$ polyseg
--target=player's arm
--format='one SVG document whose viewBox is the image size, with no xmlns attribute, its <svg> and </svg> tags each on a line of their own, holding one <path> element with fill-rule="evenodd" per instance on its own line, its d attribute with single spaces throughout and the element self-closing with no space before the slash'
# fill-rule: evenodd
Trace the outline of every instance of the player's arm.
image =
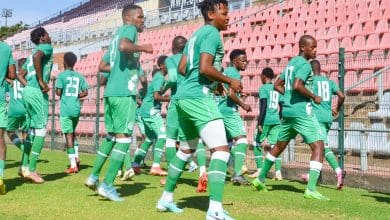
<svg viewBox="0 0 390 220">
<path fill-rule="evenodd" d="M 187 56 L 184 54 L 183 54 L 179 63 L 178 67 L 178 71 L 181 75 L 185 76 L 187 61 Z"/>
<path fill-rule="evenodd" d="M 214 56 L 208 53 L 201 53 L 200 56 L 199 72 L 211 80 L 220 82 L 225 83 L 227 83 L 231 89 L 232 89 L 236 92 L 240 92 L 242 89 L 242 85 L 240 81 L 235 79 L 230 78 L 215 69 L 213 65 Z"/>
<path fill-rule="evenodd" d="M 266 114 L 267 104 L 267 100 L 266 98 L 262 98 L 261 100 L 260 98 L 259 105 L 259 109 L 258 124 L 257 124 L 259 132 L 262 132 L 262 129 L 264 122 Z"/>
<path fill-rule="evenodd" d="M 12 64 L 8 66 L 8 71 L 6 77 L 7 78 L 11 80 L 14 80 L 16 77 L 16 69 L 15 64 Z"/>
<path fill-rule="evenodd" d="M 103 60 L 102 60 L 99 65 L 98 68 L 99 72 L 108 73 L 110 73 L 111 72 L 110 65 L 111 64 L 107 63 Z"/>
<path fill-rule="evenodd" d="M 178 70 L 173 61 L 169 58 L 168 57 L 165 61 L 165 62 L 167 69 L 168 73 L 167 74 L 167 80 L 165 81 L 163 86 L 161 90 L 161 94 L 164 94 L 168 89 L 173 87 L 176 83 L 177 82 L 177 78 Z"/>
<path fill-rule="evenodd" d="M 336 93 L 336 94 L 338 97 L 338 101 L 335 109 L 332 110 L 332 115 L 335 116 L 337 115 L 343 104 L 345 100 L 345 97 L 344 93 L 339 90 Z"/>
<path fill-rule="evenodd" d="M 27 84 L 27 81 L 25 77 L 27 75 L 27 71 L 23 68 L 19 68 L 19 72 L 16 77 L 17 80 L 24 86 L 28 85 Z"/>
<path fill-rule="evenodd" d="M 153 48 L 151 44 L 137 45 L 127 38 L 122 38 L 120 41 L 119 47 L 119 51 L 123 52 L 128 53 L 140 52 L 153 53 Z"/>
<path fill-rule="evenodd" d="M 46 82 L 44 82 L 43 77 L 43 69 L 42 62 L 44 55 L 44 54 L 42 51 L 38 50 L 33 56 L 33 62 L 36 74 L 37 79 L 43 93 L 47 93 L 49 90 L 49 88 Z"/>
<path fill-rule="evenodd" d="M 285 85 L 285 81 L 283 79 L 279 78 L 277 78 L 276 82 L 274 84 L 274 89 L 281 94 L 284 94 L 285 90 L 284 85 Z"/>
<path fill-rule="evenodd" d="M 168 102 L 170 101 L 170 97 L 168 96 L 163 96 L 159 93 L 161 92 L 156 91 L 158 92 L 154 92 L 154 94 L 153 92 L 154 98 L 156 101 L 164 102 Z"/>
<path fill-rule="evenodd" d="M 311 99 L 317 104 L 320 104 L 322 100 L 323 99 L 319 96 L 317 96 L 308 90 L 304 85 L 304 84 L 303 80 L 299 78 L 295 78 L 294 80 L 293 87 L 294 91 L 295 91 L 301 94 L 301 95 Z"/>
<path fill-rule="evenodd" d="M 79 93 L 78 98 L 83 98 L 87 96 L 88 96 L 88 89 L 84 90 L 83 91 Z"/>
<path fill-rule="evenodd" d="M 251 105 L 246 104 L 239 98 L 238 98 L 236 94 L 233 90 L 229 88 L 229 92 L 228 96 L 234 103 L 238 105 L 242 108 L 247 112 L 251 112 L 252 110 L 250 106 Z"/>
</svg>

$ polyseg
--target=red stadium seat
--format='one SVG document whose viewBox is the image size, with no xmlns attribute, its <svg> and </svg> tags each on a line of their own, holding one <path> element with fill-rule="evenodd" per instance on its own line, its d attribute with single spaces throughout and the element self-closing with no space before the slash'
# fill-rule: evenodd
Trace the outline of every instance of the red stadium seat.
<svg viewBox="0 0 390 220">
<path fill-rule="evenodd" d="M 317 40 L 322 40 L 327 39 L 326 29 L 325 27 L 321 27 L 316 31 L 316 35 L 315 36 Z"/>
<path fill-rule="evenodd" d="M 345 75 L 345 87 L 348 88 L 354 84 L 358 81 L 357 77 L 356 72 L 352 71 L 348 71 Z M 351 90 L 347 91 L 347 94 L 352 95 L 356 95 L 361 92 L 360 91 L 359 89 L 355 87 L 356 88 L 350 89 Z"/>
<path fill-rule="evenodd" d="M 363 32 L 365 35 L 373 33 L 375 30 L 375 26 L 374 21 L 370 20 L 367 20 L 364 25 L 363 30 Z"/>
<path fill-rule="evenodd" d="M 386 48 L 390 48 L 390 33 L 385 33 L 382 38 L 381 40 L 380 47 L 384 49 Z"/>
<path fill-rule="evenodd" d="M 353 42 L 353 43 L 352 51 L 356 51 L 355 52 L 359 51 L 363 51 L 367 48 L 366 47 L 365 37 L 360 35 L 361 36 L 356 36 Z"/>
<path fill-rule="evenodd" d="M 373 50 L 380 49 L 381 47 L 380 48 L 379 35 L 377 34 L 373 34 L 369 35 L 369 36 L 367 40 L 366 49 L 370 51 Z"/>
<path fill-rule="evenodd" d="M 375 29 L 375 33 L 380 34 L 389 32 L 389 29 L 387 19 L 383 19 L 379 20 Z"/>
<path fill-rule="evenodd" d="M 272 50 L 272 53 L 270 57 L 273 58 L 277 58 L 281 57 L 282 51 L 281 45 L 279 44 L 277 44 L 277 46 L 276 44 Z"/>
<path fill-rule="evenodd" d="M 341 47 L 345 48 L 346 51 L 352 51 L 352 41 L 350 37 L 344 37 L 341 42 L 340 44 L 340 48 Z"/>
<path fill-rule="evenodd" d="M 337 38 L 332 38 L 329 42 L 327 49 L 327 53 L 330 54 L 334 53 L 338 53 L 339 49 L 339 42 Z"/>
<path fill-rule="evenodd" d="M 384 51 L 380 50 L 374 50 L 371 55 L 370 60 L 370 65 L 369 65 L 371 69 L 379 69 L 385 67 L 385 62 Z"/>
<path fill-rule="evenodd" d="M 361 35 L 363 31 L 362 28 L 361 23 L 357 22 L 358 23 L 353 23 L 353 24 L 348 36 L 355 37 L 353 36 Z"/>
<path fill-rule="evenodd" d="M 294 51 L 293 53 L 292 45 L 290 44 L 286 44 L 285 46 L 284 44 L 283 50 L 281 56 L 281 57 L 286 58 L 290 58 L 294 56 Z"/>
<path fill-rule="evenodd" d="M 371 94 L 376 93 L 378 89 L 375 78 L 371 78 L 371 79 L 366 81 L 362 84 L 357 87 L 357 89 L 363 91 L 363 94 Z M 360 75 L 359 80 L 362 80 L 367 78 L 373 74 L 373 71 L 369 70 L 364 70 Z"/>
</svg>

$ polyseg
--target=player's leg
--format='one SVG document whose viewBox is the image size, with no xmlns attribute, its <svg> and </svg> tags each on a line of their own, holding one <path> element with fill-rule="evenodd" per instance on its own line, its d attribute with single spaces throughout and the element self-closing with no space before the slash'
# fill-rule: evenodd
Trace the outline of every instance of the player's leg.
<svg viewBox="0 0 390 220">
<path fill-rule="evenodd" d="M 196 149 L 196 153 L 197 161 L 199 165 L 199 174 L 198 185 L 196 191 L 200 193 L 201 192 L 205 192 L 207 191 L 208 181 L 208 176 L 206 170 L 206 154 L 205 145 L 204 145 L 202 140 L 200 139 L 198 142 L 197 148 Z"/>
<path fill-rule="evenodd" d="M 7 127 L 7 109 L 6 104 L 5 102 L 0 104 L 0 195 L 2 195 L 6 193 L 6 187 L 3 181 L 4 177 L 5 162 L 6 156 L 6 147 L 4 135 L 6 127 Z"/>
<path fill-rule="evenodd" d="M 140 164 L 144 159 L 151 145 L 156 141 L 157 137 L 157 136 L 154 132 L 152 127 L 151 122 L 148 118 L 142 118 L 142 123 L 144 127 L 145 136 L 145 140 L 144 141 L 139 148 L 135 151 L 133 164 L 132 166 L 137 175 L 141 172 Z"/>
<path fill-rule="evenodd" d="M 280 130 L 280 125 L 271 125 L 269 129 L 269 133 L 267 137 L 267 139 L 270 145 L 271 145 L 271 149 L 274 147 L 277 141 L 278 134 Z M 279 180 L 283 180 L 282 173 L 281 175 L 282 161 L 282 154 L 281 154 L 276 158 L 275 165 L 275 175 L 274 179 Z"/>
<path fill-rule="evenodd" d="M 163 148 L 165 144 L 166 136 L 165 129 L 165 125 L 162 118 L 160 114 L 156 114 L 150 118 L 151 120 L 150 124 L 156 137 L 157 135 L 157 139 L 153 152 L 153 164 L 151 168 L 150 173 L 152 175 L 166 176 L 167 172 L 162 169 L 160 165 L 161 159 L 162 156 L 164 152 Z"/>
<path fill-rule="evenodd" d="M 34 134 L 32 130 L 30 128 L 30 118 L 26 113 L 25 119 L 22 124 L 21 129 L 23 133 L 23 143 L 24 147 L 22 159 L 22 175 L 23 177 L 27 177 L 29 174 L 29 159 L 32 146 L 32 143 L 34 139 Z"/>
<path fill-rule="evenodd" d="M 11 141 L 17 148 L 23 152 L 24 148 L 22 140 L 21 140 L 16 132 L 19 128 L 19 121 L 20 121 L 18 117 L 8 117 L 7 128 L 6 127 L 7 135 L 8 137 Z"/>
<path fill-rule="evenodd" d="M 75 151 L 74 146 L 74 135 L 73 137 L 74 131 L 74 123 L 77 121 L 72 117 L 60 117 L 60 123 L 62 131 L 65 135 L 66 143 L 66 149 L 67 153 L 70 163 L 70 167 L 64 172 L 69 173 L 77 173 L 78 171 L 78 167 L 77 167 Z"/>
<path fill-rule="evenodd" d="M 77 133 L 73 132 L 73 136 L 74 140 L 73 144 L 75 151 L 76 163 L 78 168 L 80 168 L 80 164 L 79 149 L 79 143 L 77 139 L 76 134 Z M 76 127 L 75 126 L 74 131 L 76 131 Z"/>
<path fill-rule="evenodd" d="M 253 150 L 256 167 L 257 168 L 256 172 L 248 176 L 252 178 L 257 178 L 259 175 L 262 167 L 263 161 L 263 154 L 262 141 L 260 141 L 262 136 L 263 136 L 261 131 L 260 133 L 257 128 L 256 131 L 256 133 L 253 144 L 254 148 Z"/>
</svg>

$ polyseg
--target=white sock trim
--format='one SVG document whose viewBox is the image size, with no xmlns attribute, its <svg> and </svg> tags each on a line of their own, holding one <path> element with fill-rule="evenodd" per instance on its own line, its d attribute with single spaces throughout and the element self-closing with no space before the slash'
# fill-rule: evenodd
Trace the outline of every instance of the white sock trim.
<svg viewBox="0 0 390 220">
<path fill-rule="evenodd" d="M 241 144 L 248 144 L 247 138 L 241 138 L 236 141 L 236 145 Z"/>
<path fill-rule="evenodd" d="M 311 170 L 315 169 L 316 170 L 321 171 L 323 164 L 317 161 L 310 161 L 309 164 Z"/>
<path fill-rule="evenodd" d="M 41 128 L 43 129 L 35 129 L 35 136 L 40 137 L 45 137 L 46 135 L 46 128 Z"/>
<path fill-rule="evenodd" d="M 123 143 L 130 144 L 131 142 L 131 138 L 116 138 L 116 142 L 119 143 Z"/>
<path fill-rule="evenodd" d="M 176 148 L 176 140 L 169 138 L 167 138 L 166 141 L 166 148 Z"/>
<path fill-rule="evenodd" d="M 126 155 L 126 152 L 121 151 L 117 149 L 114 149 L 111 151 L 116 152 L 120 154 L 125 155 Z"/>
<path fill-rule="evenodd" d="M 104 157 L 108 157 L 109 156 L 99 151 L 97 151 L 97 155 L 98 154 Z"/>
<path fill-rule="evenodd" d="M 226 164 L 229 160 L 230 154 L 229 152 L 221 151 L 217 151 L 213 153 L 212 152 L 211 159 L 211 160 L 216 159 L 218 159 L 224 161 Z"/>
<path fill-rule="evenodd" d="M 267 159 L 273 162 L 277 161 L 276 160 L 276 157 L 275 157 L 269 153 L 267 153 L 266 158 Z"/>
<path fill-rule="evenodd" d="M 180 160 L 188 162 L 191 157 L 191 154 L 187 154 L 183 152 L 180 150 L 178 151 L 177 151 L 176 155 Z"/>
</svg>

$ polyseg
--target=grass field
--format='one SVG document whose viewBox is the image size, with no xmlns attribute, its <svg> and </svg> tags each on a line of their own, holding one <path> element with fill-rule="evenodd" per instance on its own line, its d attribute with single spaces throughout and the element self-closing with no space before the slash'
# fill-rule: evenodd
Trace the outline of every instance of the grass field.
<svg viewBox="0 0 390 220">
<path fill-rule="evenodd" d="M 156 202 L 161 195 L 163 189 L 159 184 L 160 178 L 143 174 L 135 177 L 134 182 L 127 182 L 117 181 L 118 190 L 126 201 L 119 203 L 111 202 L 103 199 L 87 188 L 83 184 L 90 171 L 95 155 L 87 154 L 81 154 L 82 170 L 76 175 L 67 175 L 63 172 L 68 164 L 67 156 L 64 152 L 44 150 L 41 156 L 38 168 L 46 182 L 40 186 L 25 181 L 17 176 L 20 154 L 14 146 L 8 148 L 8 155 L 5 174 L 8 193 L 0 197 L 1 204 L 0 213 L 0 219 L 107 219 L 111 218 L 118 219 L 204 219 L 208 204 L 208 194 L 199 194 L 195 192 L 197 181 L 197 173 L 184 173 L 175 193 L 175 199 L 179 207 L 184 208 L 184 213 L 180 215 L 169 213 L 158 213 L 155 208 Z M 390 195 L 369 192 L 365 190 L 346 188 L 341 191 L 337 191 L 334 186 L 325 186 L 319 187 L 319 191 L 332 199 L 328 202 L 307 200 L 303 199 L 304 184 L 287 180 L 279 182 L 268 180 L 269 193 L 257 192 L 251 187 L 238 187 L 231 184 L 226 184 L 224 198 L 224 207 L 234 217 L 238 219 L 364 219 L 381 219 L 390 218 Z"/>
</svg>

